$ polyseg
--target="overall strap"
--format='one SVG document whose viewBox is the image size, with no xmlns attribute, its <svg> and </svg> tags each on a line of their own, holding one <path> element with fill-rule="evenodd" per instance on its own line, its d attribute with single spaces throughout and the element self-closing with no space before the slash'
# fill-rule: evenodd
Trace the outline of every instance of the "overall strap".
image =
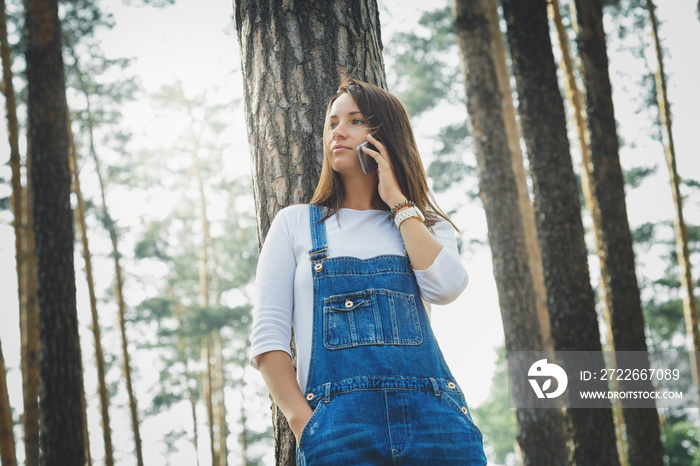
<svg viewBox="0 0 700 466">
<path fill-rule="evenodd" d="M 325 222 L 321 222 L 323 215 L 323 207 L 316 205 L 309 205 L 310 221 L 310 226 L 312 242 L 312 248 L 309 252 L 309 258 L 315 265 L 315 267 L 322 267 L 322 262 L 327 256 L 327 244 Z"/>
</svg>

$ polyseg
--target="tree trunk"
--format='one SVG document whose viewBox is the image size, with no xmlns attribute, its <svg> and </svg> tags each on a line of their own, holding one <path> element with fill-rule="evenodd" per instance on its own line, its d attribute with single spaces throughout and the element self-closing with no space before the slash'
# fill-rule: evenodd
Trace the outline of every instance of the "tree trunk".
<svg viewBox="0 0 700 466">
<path fill-rule="evenodd" d="M 602 1 L 576 1 L 573 22 L 576 31 L 579 54 L 585 89 L 586 121 L 584 139 L 589 142 L 590 153 L 584 154 L 584 160 L 589 159 L 584 165 L 582 184 L 588 184 L 590 208 L 594 222 L 597 251 L 601 266 L 601 287 L 615 351 L 647 352 L 644 317 L 636 275 L 633 245 L 627 217 L 623 176 L 619 158 L 619 145 L 614 114 L 603 23 Z M 622 404 L 627 436 L 630 465 L 663 465 L 663 457 L 658 414 L 656 409 L 626 408 Z M 623 390 L 654 391 L 650 380 L 630 381 L 622 380 L 619 387 Z M 625 369 L 623 361 L 617 360 L 619 367 Z M 647 357 L 645 366 L 640 369 L 650 369 Z M 654 408 L 655 404 L 652 399 L 648 407 Z"/>
<path fill-rule="evenodd" d="M 563 24 L 558 0 L 551 0 L 548 4 L 549 14 L 553 21 L 556 31 L 562 58 L 560 64 L 565 76 L 564 86 L 567 98 L 573 110 L 579 145 L 582 156 L 582 161 L 580 173 L 581 186 L 585 204 L 591 215 L 593 223 L 593 231 L 596 241 L 596 252 L 600 254 L 600 236 L 598 232 L 600 225 L 598 209 L 594 207 L 595 202 L 590 181 L 590 152 L 586 130 L 586 124 L 581 97 L 575 77 L 574 67 L 569 48 L 568 38 Z M 621 466 L 628 466 L 627 453 L 628 448 L 626 439 L 624 421 L 619 400 L 613 400 L 613 409 L 617 448 Z M 607 300 L 605 287 L 601 285 L 599 294 L 607 329 L 607 342 L 611 350 L 615 348 L 612 336 L 612 325 L 609 298 Z M 616 369 L 617 365 L 614 355 L 611 355 L 611 368 Z M 605 264 L 600 261 L 601 275 L 605 274 L 604 270 Z M 613 386 L 619 389 L 619 383 L 613 380 Z"/>
<path fill-rule="evenodd" d="M 507 53 L 503 36 L 499 27 L 500 18 L 498 12 L 498 0 L 489 0 L 486 5 L 486 13 L 491 33 L 491 51 L 498 80 L 498 85 L 501 95 L 501 107 L 509 149 L 511 154 L 513 170 L 518 190 L 518 199 L 524 232 L 529 268 L 536 300 L 536 306 L 544 350 L 553 350 L 545 284 L 542 265 L 542 257 L 537 239 L 537 235 L 534 211 L 530 199 L 526 172 L 523 161 L 523 156 L 520 146 L 521 133 L 518 127 L 510 82 L 510 75 L 507 64 Z"/>
<path fill-rule="evenodd" d="M 128 348 L 128 338 L 126 332 L 125 304 L 123 292 L 123 282 L 116 226 L 110 215 L 107 207 L 104 181 L 101 172 L 101 165 L 95 149 L 92 119 L 89 115 L 90 148 L 99 182 L 104 223 L 110 234 L 115 271 L 115 292 L 117 299 L 123 362 L 123 372 L 125 378 L 131 418 L 132 430 L 134 435 L 135 449 L 138 466 L 144 466 L 137 405 L 132 382 L 130 358 Z M 89 104 L 89 94 L 83 89 L 87 98 Z"/>
<path fill-rule="evenodd" d="M 114 465 L 109 412 L 109 400 L 105 375 L 105 366 L 104 355 L 101 340 L 101 328 L 99 322 L 99 316 L 97 308 L 97 300 L 94 285 L 92 266 L 92 261 L 87 234 L 86 213 L 86 208 L 81 188 L 77 160 L 76 148 L 72 136 L 72 130 L 69 122 L 68 127 L 70 142 L 70 149 L 69 156 L 73 174 L 73 187 L 77 200 L 77 223 L 80 228 L 81 239 L 85 264 L 85 271 L 88 288 L 92 321 L 92 329 L 94 341 L 96 364 L 98 376 L 98 390 L 102 420 L 103 438 L 105 450 L 105 465 L 110 466 Z"/>
<path fill-rule="evenodd" d="M 542 254 L 553 341 L 556 351 L 602 351 L 593 291 L 590 283 L 577 188 L 570 156 L 563 103 L 559 90 L 549 33 L 545 0 L 502 0 L 504 14 L 508 27 L 508 37 L 517 84 L 522 128 L 527 147 L 534 190 L 537 228 Z M 594 464 L 619 465 L 611 409 L 568 409 L 567 414 L 574 449 L 573 456 L 576 464 Z M 600 367 L 605 367 L 601 352 L 597 362 Z M 602 390 L 608 388 L 603 384 L 599 384 Z"/>
<path fill-rule="evenodd" d="M 660 122 L 674 205 L 674 226 L 676 241 L 676 249 L 680 271 L 680 283 L 685 292 L 683 296 L 683 304 L 687 335 L 692 336 L 692 351 L 689 351 L 691 364 L 691 372 L 695 388 L 700 389 L 700 360 L 697 353 L 700 349 L 700 329 L 699 325 L 697 301 L 694 293 L 687 228 L 683 217 L 682 196 L 680 190 L 680 180 L 677 169 L 674 143 L 672 130 L 670 105 L 668 100 L 663 55 L 658 33 L 658 23 L 655 13 L 655 7 L 652 0 L 647 0 L 647 8 L 649 12 L 658 66 L 656 77 L 656 88 Z"/>
<path fill-rule="evenodd" d="M 15 92 L 12 80 L 12 59 L 7 36 L 7 22 L 5 0 L 0 0 L 0 54 L 2 58 L 3 80 L 3 92 L 5 97 L 8 128 L 8 138 L 10 149 L 10 164 L 12 172 L 12 202 L 14 217 L 16 264 L 20 310 L 21 353 L 24 402 L 24 427 L 25 465 L 36 466 L 39 460 L 38 357 L 38 313 L 36 291 L 36 271 L 33 226 L 33 215 L 30 211 L 32 199 L 30 189 L 31 184 L 28 179 L 26 191 L 22 189 L 19 143 L 19 133 L 17 117 Z"/>
<path fill-rule="evenodd" d="M 505 335 L 506 349 L 510 351 L 542 351 L 543 346 L 534 290 L 530 273 L 521 217 L 518 188 L 513 170 L 513 163 L 501 107 L 501 92 L 492 53 L 491 30 L 487 16 L 488 0 L 453 0 L 456 31 L 465 82 L 470 127 L 477 158 L 480 191 L 486 214 L 493 265 Z M 568 465 L 568 455 L 562 411 L 556 409 L 517 408 L 516 415 L 518 422 L 517 438 L 523 465 Z M 511 379 L 511 388 L 516 404 L 522 395 L 530 392 L 531 388 L 526 378 Z"/>
<path fill-rule="evenodd" d="M 6 380 L 6 369 L 2 349 L 2 343 L 0 340 L 0 463 L 4 466 L 17 466 L 13 426 L 14 426 Z"/>
<path fill-rule="evenodd" d="M 41 463 L 47 465 L 59 465 L 84 464 L 84 442 L 81 394 L 82 378 L 80 344 L 78 331 L 73 253 L 73 218 L 70 203 L 70 173 L 68 162 L 67 110 L 57 0 L 25 0 L 25 28 L 28 93 L 28 116 L 32 163 L 31 173 L 34 196 L 35 233 L 37 253 L 40 352 L 41 452 Z"/>
<path fill-rule="evenodd" d="M 291 204 L 308 202 L 312 196 L 319 177 L 323 153 L 322 130 L 328 101 L 336 90 L 341 76 L 351 76 L 386 88 L 378 10 L 376 0 L 357 0 L 329 3 L 319 0 L 290 0 L 285 2 L 270 0 L 234 0 L 234 18 L 241 55 L 249 145 L 253 164 L 252 175 L 258 225 L 258 238 L 261 246 L 272 220 L 280 209 Z M 278 465 L 293 464 L 295 455 L 294 437 L 279 409 L 273 405 L 273 417 L 276 461 Z"/>
<path fill-rule="evenodd" d="M 27 202 L 22 202 L 24 225 L 23 229 L 26 233 L 26 237 L 22 244 L 24 249 L 23 253 L 25 266 L 22 270 L 23 276 L 19 278 L 23 283 L 23 293 L 20 297 L 21 358 L 24 411 L 23 415 L 25 454 L 25 466 L 38 466 L 39 460 L 39 323 L 37 266 L 34 227 L 33 201 L 34 197 L 31 177 L 29 175 L 23 198 Z M 31 173 L 31 157 L 27 157 L 27 172 Z"/>
<path fill-rule="evenodd" d="M 216 363 L 215 368 L 215 385 L 217 398 L 216 401 L 216 423 L 218 427 L 219 459 L 219 464 L 216 466 L 227 466 L 227 443 L 228 431 L 226 421 L 226 414 L 224 393 L 225 383 L 225 377 L 224 364 L 220 332 L 216 329 L 213 339 L 213 343 L 214 355 Z"/>
<path fill-rule="evenodd" d="M 206 366 L 206 370 L 202 375 L 202 379 L 203 393 L 207 410 L 207 416 L 209 435 L 210 450 L 212 466 L 218 466 L 219 461 L 217 444 L 215 432 L 214 406 L 213 397 L 211 343 L 208 339 L 202 342 L 202 357 Z"/>
<path fill-rule="evenodd" d="M 330 4 L 318 0 L 264 1 L 234 0 L 234 16 L 241 53 L 249 143 L 253 161 L 253 181 L 258 223 L 258 238 L 262 244 L 273 218 L 281 208 L 291 204 L 307 202 L 311 198 L 319 177 L 322 158 L 322 128 L 328 101 L 335 91 L 341 77 L 351 76 L 386 88 L 383 65 L 378 8 L 375 0 L 355 0 Z"/>
<path fill-rule="evenodd" d="M 81 374 L 81 412 L 84 429 L 83 428 L 84 442 L 84 457 L 86 466 L 92 466 L 92 459 L 90 449 L 90 438 L 88 429 L 87 406 L 87 401 L 85 392 L 84 377 L 84 370 Z"/>
</svg>

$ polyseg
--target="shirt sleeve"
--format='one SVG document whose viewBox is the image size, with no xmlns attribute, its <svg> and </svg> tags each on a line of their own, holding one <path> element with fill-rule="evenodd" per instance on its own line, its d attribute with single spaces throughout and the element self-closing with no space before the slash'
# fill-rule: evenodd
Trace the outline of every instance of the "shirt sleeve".
<svg viewBox="0 0 700 466">
<path fill-rule="evenodd" d="M 250 364 L 257 369 L 257 356 L 270 351 L 279 350 L 284 351 L 291 355 L 290 345 L 294 302 L 293 292 L 296 263 L 288 215 L 283 210 L 278 213 L 270 227 L 259 257 L 256 274 L 252 330 L 251 335 Z"/>
<path fill-rule="evenodd" d="M 432 228 L 436 238 L 443 247 L 431 266 L 424 270 L 414 270 L 422 298 L 427 302 L 440 305 L 448 304 L 455 300 L 464 290 L 468 283 L 468 274 L 460 259 L 458 251 L 454 229 L 450 223 L 445 221 L 438 221 Z"/>
</svg>

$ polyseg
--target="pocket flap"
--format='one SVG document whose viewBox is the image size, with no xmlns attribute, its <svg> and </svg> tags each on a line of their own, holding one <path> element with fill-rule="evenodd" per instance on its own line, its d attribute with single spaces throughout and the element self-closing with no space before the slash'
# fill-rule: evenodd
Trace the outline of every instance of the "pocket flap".
<svg viewBox="0 0 700 466">
<path fill-rule="evenodd" d="M 327 298 L 329 304 L 332 309 L 336 311 L 347 312 L 352 311 L 364 304 L 365 300 L 364 296 L 360 293 L 361 294 L 344 295 Z"/>
</svg>

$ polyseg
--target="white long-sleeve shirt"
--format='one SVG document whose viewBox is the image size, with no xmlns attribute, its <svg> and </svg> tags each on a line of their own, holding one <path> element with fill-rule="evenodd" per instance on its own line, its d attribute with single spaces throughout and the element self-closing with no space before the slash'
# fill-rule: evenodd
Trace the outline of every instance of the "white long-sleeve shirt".
<svg viewBox="0 0 700 466">
<path fill-rule="evenodd" d="M 290 340 L 293 326 L 297 352 L 297 377 L 301 391 L 305 390 L 310 364 L 313 321 L 313 297 L 312 266 L 308 254 L 312 246 L 308 205 L 294 205 L 281 210 L 272 223 L 261 252 L 257 268 L 253 326 L 251 338 L 250 363 L 257 368 L 257 356 L 273 350 L 281 350 L 290 354 Z M 388 211 L 340 209 L 338 213 L 325 221 L 329 258 L 347 256 L 364 259 L 387 254 L 404 255 L 404 248 L 401 236 Z M 454 230 L 448 222 L 441 220 L 431 228 L 443 248 L 429 269 L 414 271 L 422 298 L 426 303 L 445 304 L 453 301 L 467 287 L 468 273 L 459 259 Z"/>
</svg>

